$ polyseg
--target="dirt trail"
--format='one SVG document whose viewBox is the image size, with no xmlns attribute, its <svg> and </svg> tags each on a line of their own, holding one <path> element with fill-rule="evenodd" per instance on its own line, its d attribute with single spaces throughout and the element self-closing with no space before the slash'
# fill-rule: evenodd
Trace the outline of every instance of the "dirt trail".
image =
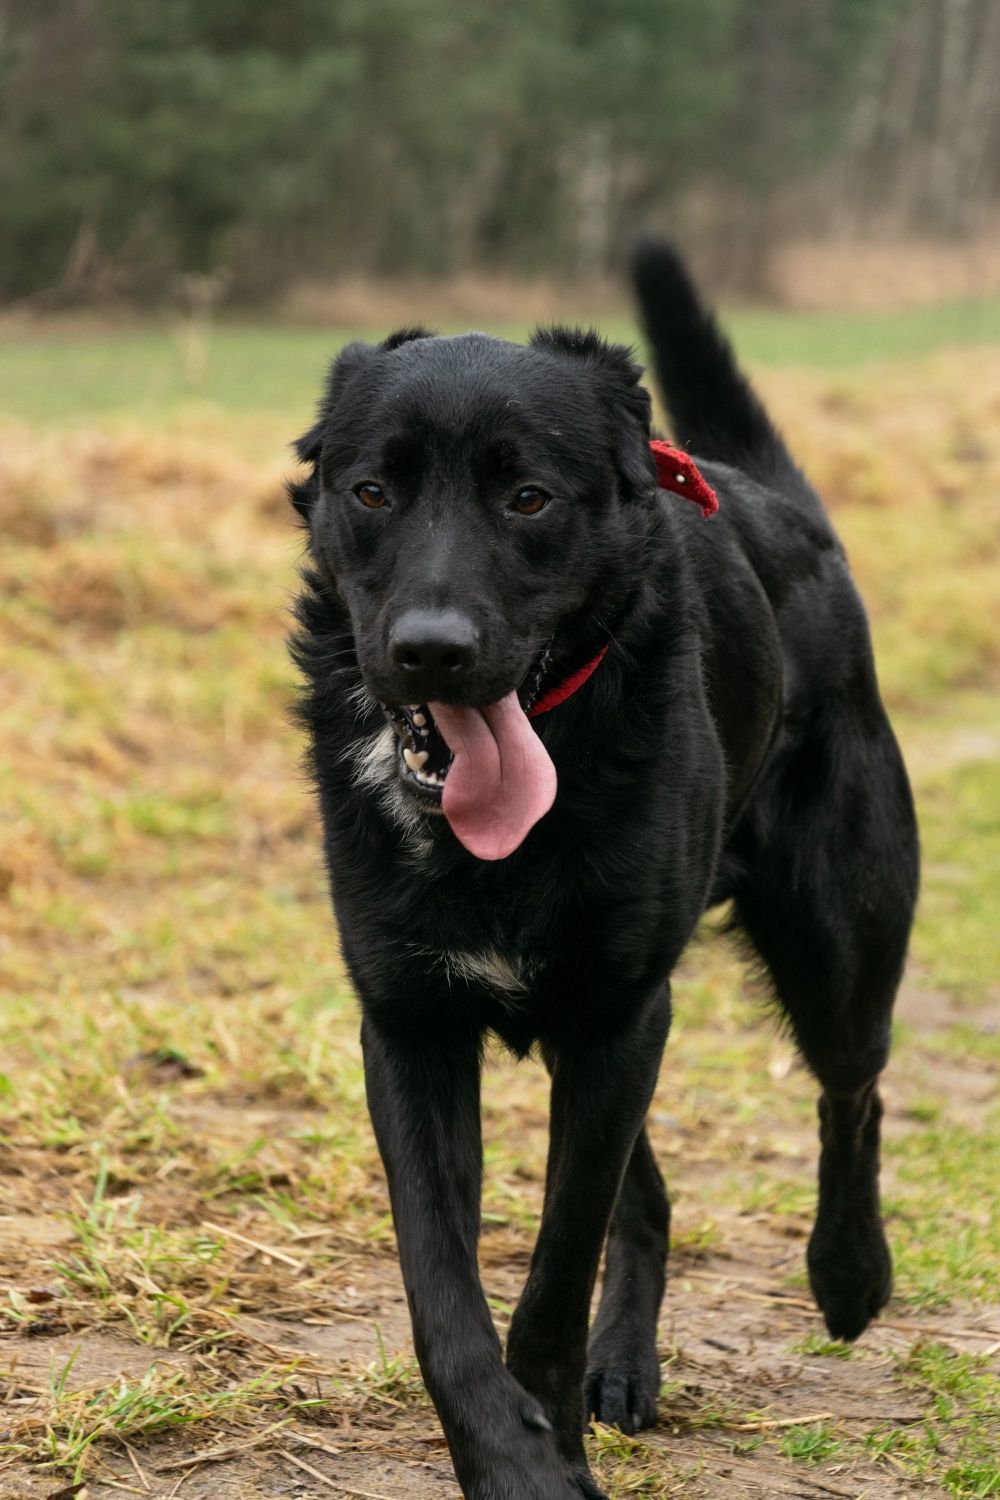
<svg viewBox="0 0 1000 1500">
<path fill-rule="evenodd" d="M 879 1500 L 946 1493 L 892 1466 L 843 1449 L 871 1430 L 873 1411 L 887 1427 L 920 1423 L 928 1402 L 900 1379 L 897 1359 L 922 1337 L 976 1355 L 1000 1350 L 1000 1309 L 951 1307 L 946 1314 L 916 1314 L 896 1307 L 864 1337 L 849 1358 L 822 1357 L 800 1350 L 806 1336 L 822 1337 L 821 1323 L 805 1291 L 789 1291 L 789 1277 L 801 1267 L 806 1226 L 800 1216 L 733 1212 L 721 1197 L 714 1207 L 718 1233 L 712 1254 L 682 1249 L 672 1257 L 670 1285 L 659 1329 L 665 1383 L 658 1428 L 593 1459 L 610 1493 L 700 1497 L 862 1497 Z M 253 1431 L 201 1438 L 197 1432 L 138 1444 L 131 1455 L 109 1451 L 99 1479 L 90 1480 L 81 1500 L 116 1500 L 124 1493 L 188 1500 L 250 1500 L 254 1497 L 358 1496 L 363 1500 L 445 1500 L 459 1495 L 436 1420 L 412 1375 L 409 1323 L 396 1261 L 384 1246 L 352 1255 L 338 1283 L 335 1306 L 309 1318 L 242 1317 L 237 1331 L 276 1359 L 301 1359 L 301 1384 L 325 1399 L 321 1419 L 292 1420 L 280 1436 L 257 1448 Z M 71 1380 L 78 1387 L 124 1374 L 136 1379 L 155 1361 L 186 1365 L 195 1357 L 147 1349 L 111 1330 L 5 1340 L 3 1363 L 22 1392 L 41 1388 L 77 1349 Z M 485 1227 L 482 1245 L 483 1281 L 489 1296 L 508 1306 L 515 1301 L 527 1267 L 528 1243 L 523 1233 Z M 971 1127 L 995 1090 L 995 1078 L 970 1058 L 951 1064 L 959 1111 Z M 70 1499 L 64 1482 L 21 1464 L 0 1471 L 0 1500 Z M 949 997 L 910 985 L 900 1007 L 910 1024 L 931 1030 L 955 1019 Z M 399 1358 L 408 1372 L 399 1391 L 374 1386 L 363 1403 L 345 1402 L 339 1381 L 365 1380 L 365 1372 Z M 820 1429 L 835 1432 L 842 1447 L 825 1462 L 805 1462 L 781 1451 L 783 1440 Z M 889 1090 L 889 1129 L 904 1128 L 905 1086 L 893 1082 Z M 59 1243 L 59 1223 L 37 1220 L 30 1230 L 39 1247 Z M 804 1172 L 814 1153 L 811 1132 L 805 1125 L 792 1142 Z M 5 1230 L 24 1235 L 29 1224 L 10 1224 Z"/>
<path fill-rule="evenodd" d="M 893 1359 L 923 1336 L 978 1354 L 1000 1342 L 1000 1311 L 952 1309 L 947 1316 L 917 1318 L 898 1313 L 868 1332 L 850 1359 L 817 1358 L 793 1350 L 819 1323 L 806 1297 L 780 1294 L 780 1274 L 801 1255 L 801 1243 L 784 1238 L 762 1221 L 742 1226 L 738 1255 L 677 1260 L 660 1330 L 666 1385 L 659 1427 L 637 1443 L 632 1461 L 637 1471 L 655 1461 L 665 1478 L 638 1491 L 646 1495 L 718 1496 L 721 1487 L 731 1497 L 826 1496 L 897 1500 L 917 1493 L 913 1479 L 864 1459 L 806 1465 L 777 1452 L 778 1439 L 792 1429 L 824 1423 L 842 1434 L 867 1430 L 874 1408 L 887 1425 L 918 1423 L 927 1404 L 898 1382 Z M 127 1454 L 110 1461 L 104 1483 L 90 1481 L 84 1500 L 114 1500 L 124 1492 L 190 1500 L 242 1500 L 260 1496 L 316 1497 L 333 1493 L 404 1500 L 458 1497 L 447 1455 L 431 1410 L 374 1398 L 360 1419 L 341 1417 L 329 1376 L 315 1381 L 330 1403 L 323 1426 L 295 1423 L 280 1445 L 286 1456 L 250 1450 L 219 1461 L 184 1467 L 195 1454 L 218 1451 L 218 1441 L 166 1440 L 137 1447 L 136 1460 L 150 1487 L 145 1491 Z M 411 1354 L 405 1303 L 397 1268 L 386 1256 L 361 1259 L 351 1274 L 354 1300 L 367 1311 L 350 1318 L 331 1313 L 322 1326 L 254 1319 L 246 1326 L 275 1349 L 307 1355 L 318 1368 L 360 1374 L 379 1357 L 379 1332 L 388 1357 Z M 44 1379 L 78 1342 L 82 1350 L 73 1374 L 85 1382 L 118 1371 L 139 1375 L 157 1355 L 112 1334 L 93 1334 L 82 1340 L 25 1341 L 16 1351 L 17 1370 L 26 1383 Z M 20 1466 L 0 1475 L 0 1495 L 6 1500 L 59 1495 L 62 1483 Z M 484 1279 L 489 1294 L 512 1300 L 524 1269 L 486 1265 Z M 626 1468 L 616 1459 L 609 1472 L 625 1479 Z M 922 1495 L 945 1494 L 921 1483 Z M 745 1413 L 762 1413 L 759 1427 Z M 246 1440 L 234 1433 L 232 1449 Z"/>
</svg>

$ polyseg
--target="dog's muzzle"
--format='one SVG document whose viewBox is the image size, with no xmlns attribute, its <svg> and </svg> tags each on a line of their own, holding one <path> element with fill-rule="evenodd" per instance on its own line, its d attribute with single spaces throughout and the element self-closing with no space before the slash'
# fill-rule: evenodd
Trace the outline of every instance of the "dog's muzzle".
<svg viewBox="0 0 1000 1500">
<path fill-rule="evenodd" d="M 444 784 L 453 756 L 435 724 L 432 712 L 427 705 L 390 705 L 382 703 L 381 708 L 397 737 L 397 770 L 401 781 L 408 791 L 420 799 L 427 811 L 440 811 Z M 539 654 L 518 690 L 518 699 L 527 714 L 536 701 L 551 658 L 551 639 Z"/>
</svg>

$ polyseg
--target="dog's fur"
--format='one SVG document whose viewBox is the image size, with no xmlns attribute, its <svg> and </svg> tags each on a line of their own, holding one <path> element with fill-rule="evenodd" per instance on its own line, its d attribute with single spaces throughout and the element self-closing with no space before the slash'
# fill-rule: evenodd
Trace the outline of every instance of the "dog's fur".
<svg viewBox="0 0 1000 1500">
<path fill-rule="evenodd" d="M 361 1000 L 368 1101 L 387 1174 L 418 1356 L 465 1494 L 477 1500 L 562 1500 L 597 1495 L 581 1441 L 585 1415 L 633 1431 L 656 1420 L 656 1320 L 664 1285 L 670 1206 L 643 1127 L 670 1021 L 669 976 L 705 908 L 726 900 L 763 963 L 804 1057 L 820 1083 L 819 1208 L 807 1255 L 811 1285 L 832 1336 L 854 1339 L 888 1299 L 892 1269 L 878 1209 L 879 1076 L 888 1055 L 890 1013 L 906 949 L 918 878 L 916 827 L 905 770 L 879 696 L 867 623 L 836 535 L 670 249 L 652 242 L 636 253 L 635 280 L 674 430 L 720 496 L 714 520 L 657 487 L 648 448 L 650 403 L 628 351 L 576 330 L 538 332 L 526 348 L 477 334 L 442 339 L 407 329 L 378 346 L 351 345 L 333 365 L 316 425 L 298 444 L 308 477 L 291 488 L 310 535 L 295 654 L 308 682 L 304 704 L 342 949 Z M 576 695 L 534 723 L 559 773 L 556 805 L 507 860 L 480 863 L 405 789 L 380 705 L 413 698 L 387 647 L 395 620 L 410 606 L 457 610 L 473 621 L 482 650 L 451 701 L 489 704 L 520 685 L 549 641 L 545 683 L 557 682 L 610 641 L 604 663 Z M 538 1045 L 552 1074 L 551 1144 L 542 1225 L 504 1360 L 476 1271 L 481 1172 L 479 1078 L 484 1039 L 492 1031 L 519 1055 Z M 512 516 L 506 497 L 529 478 L 555 497 L 538 517 Z M 394 508 L 366 511 L 352 488 L 375 475 Z M 588 1344 L 589 1303 L 606 1241 L 604 1288 Z"/>
</svg>

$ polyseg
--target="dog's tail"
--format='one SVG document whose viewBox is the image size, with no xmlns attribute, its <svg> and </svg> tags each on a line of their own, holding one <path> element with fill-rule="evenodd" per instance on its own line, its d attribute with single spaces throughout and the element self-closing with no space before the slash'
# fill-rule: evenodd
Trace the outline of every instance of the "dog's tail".
<svg viewBox="0 0 1000 1500">
<path fill-rule="evenodd" d="M 643 324 L 652 351 L 654 367 L 678 443 L 698 456 L 738 467 L 760 482 L 785 491 L 793 490 L 817 498 L 794 463 L 758 396 L 738 367 L 732 348 L 702 301 L 682 259 L 671 245 L 659 239 L 642 239 L 633 251 L 632 272 Z"/>
</svg>

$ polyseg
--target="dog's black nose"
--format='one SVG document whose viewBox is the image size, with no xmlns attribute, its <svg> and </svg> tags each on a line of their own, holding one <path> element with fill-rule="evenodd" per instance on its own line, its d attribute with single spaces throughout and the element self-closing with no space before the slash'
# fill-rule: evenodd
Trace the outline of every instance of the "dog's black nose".
<svg viewBox="0 0 1000 1500">
<path fill-rule="evenodd" d="M 409 676 L 444 682 L 457 680 L 472 670 L 478 659 L 478 633 L 474 624 L 468 617 L 453 608 L 439 611 L 409 610 L 401 616 L 392 629 L 389 642 L 389 654 L 393 663 Z"/>
</svg>

